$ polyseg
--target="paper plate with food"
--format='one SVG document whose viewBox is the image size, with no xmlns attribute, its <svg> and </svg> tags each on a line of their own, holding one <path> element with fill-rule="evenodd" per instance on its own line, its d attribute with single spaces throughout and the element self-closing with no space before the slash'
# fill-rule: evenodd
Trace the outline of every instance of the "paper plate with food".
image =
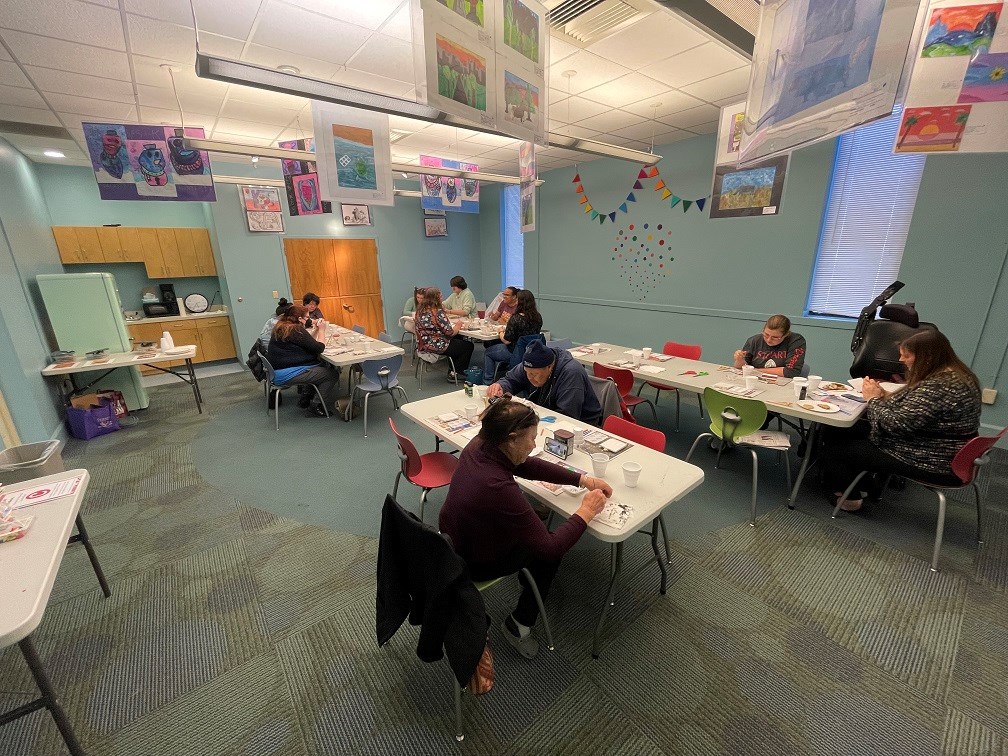
<svg viewBox="0 0 1008 756">
<path fill-rule="evenodd" d="M 820 412 L 820 413 L 829 414 L 840 412 L 840 407 L 837 405 L 829 402 L 821 401 L 801 401 L 797 403 L 799 407 L 807 411 Z"/>
<path fill-rule="evenodd" d="M 830 392 L 846 392 L 851 390 L 850 386 L 844 383 L 834 382 L 823 382 L 819 384 L 819 390 Z"/>
</svg>

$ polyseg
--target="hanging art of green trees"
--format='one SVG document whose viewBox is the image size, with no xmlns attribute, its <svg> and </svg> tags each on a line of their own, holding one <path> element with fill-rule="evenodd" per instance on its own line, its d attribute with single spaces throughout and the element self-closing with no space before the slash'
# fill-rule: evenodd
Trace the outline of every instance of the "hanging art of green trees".
<svg viewBox="0 0 1008 756">
<path fill-rule="evenodd" d="M 484 27 L 484 0 L 437 0 L 439 4 L 466 18 L 480 27 Z"/>
<path fill-rule="evenodd" d="M 438 62 L 438 94 L 483 112 L 487 111 L 486 94 L 486 68 L 485 61 L 468 50 L 437 34 L 436 39 Z"/>
<path fill-rule="evenodd" d="M 534 63 L 539 63 L 540 17 L 518 0 L 504 0 L 504 25 L 503 36 L 505 44 L 517 51 Z"/>
</svg>

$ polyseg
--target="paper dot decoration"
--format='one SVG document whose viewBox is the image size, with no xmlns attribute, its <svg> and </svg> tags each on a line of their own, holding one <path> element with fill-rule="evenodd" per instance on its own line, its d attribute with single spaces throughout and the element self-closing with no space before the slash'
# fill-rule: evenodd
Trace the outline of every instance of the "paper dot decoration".
<svg viewBox="0 0 1008 756">
<path fill-rule="evenodd" d="M 640 301 L 644 301 L 669 274 L 669 264 L 675 259 L 670 254 L 672 232 L 661 225 L 643 224 L 643 228 L 652 232 L 645 235 L 634 233 L 635 225 L 631 224 L 625 228 L 619 228 L 612 250 L 611 261 L 618 266 L 620 277 L 629 286 L 631 291 Z"/>
</svg>

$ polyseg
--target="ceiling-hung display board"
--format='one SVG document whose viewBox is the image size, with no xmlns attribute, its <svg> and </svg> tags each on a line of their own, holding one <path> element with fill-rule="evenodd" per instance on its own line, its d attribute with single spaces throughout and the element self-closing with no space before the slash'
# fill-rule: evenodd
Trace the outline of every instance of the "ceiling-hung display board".
<svg viewBox="0 0 1008 756">
<path fill-rule="evenodd" d="M 388 115 L 339 105 L 312 101 L 312 112 L 317 157 L 316 166 L 321 196 L 330 201 L 366 203 L 372 205 L 392 205 L 394 201 Z"/>
<path fill-rule="evenodd" d="M 412 0 L 414 39 L 422 39 L 424 44 L 415 47 L 418 99 L 433 107 L 485 127 L 525 140 L 546 144 L 548 81 L 549 31 L 546 7 L 535 0 Z"/>
<path fill-rule="evenodd" d="M 753 56 L 752 72 L 739 158 L 742 165 L 783 154 L 795 148 L 823 140 L 892 113 L 919 12 L 919 0 L 766 0 L 762 7 L 760 25 Z"/>
<path fill-rule="evenodd" d="M 281 159 L 281 165 L 288 202 L 290 216 L 312 215 L 332 212 L 331 202 L 321 200 L 320 190 L 316 162 L 307 160 Z M 315 152 L 314 138 L 309 137 L 301 139 L 278 142 L 279 148 Z"/>
<path fill-rule="evenodd" d="M 1008 151 L 1008 24 L 1002 3 L 937 0 L 928 3 L 925 25 L 917 48 L 900 127 L 894 145 L 894 152 L 953 153 Z"/>
<path fill-rule="evenodd" d="M 471 178 L 449 177 L 427 174 L 421 174 L 421 206 L 426 211 L 449 211 L 479 213 L 479 181 Z M 478 172 L 479 168 L 477 164 L 457 161 L 434 156 L 420 155 L 420 167 L 424 166 L 470 172 Z"/>
</svg>

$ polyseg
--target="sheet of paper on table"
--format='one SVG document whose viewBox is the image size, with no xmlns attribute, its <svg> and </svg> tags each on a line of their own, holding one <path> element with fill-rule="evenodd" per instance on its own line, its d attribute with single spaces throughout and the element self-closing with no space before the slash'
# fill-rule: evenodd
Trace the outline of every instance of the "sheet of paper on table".
<svg viewBox="0 0 1008 756">
<path fill-rule="evenodd" d="M 651 374 L 659 374 L 664 372 L 664 368 L 656 366 L 647 365 L 643 365 L 638 368 L 640 372 Z"/>
<path fill-rule="evenodd" d="M 83 476 L 74 476 L 74 477 L 52 484 L 31 488 L 27 488 L 5 494 L 0 499 L 0 507 L 9 507 L 13 510 L 42 503 L 58 498 L 74 494 L 83 480 Z"/>
<path fill-rule="evenodd" d="M 602 512 L 594 518 L 593 522 L 600 522 L 618 530 L 623 528 L 629 520 L 633 513 L 633 507 L 631 504 L 622 502 L 613 497 L 608 500 Z"/>
<path fill-rule="evenodd" d="M 737 439 L 738 442 L 767 448 L 784 450 L 790 448 L 790 436 L 782 431 L 760 430 Z"/>
<path fill-rule="evenodd" d="M 884 381 L 880 383 L 881 388 L 888 393 L 895 393 L 905 388 L 905 384 Z M 851 378 L 848 382 L 859 394 L 862 390 L 863 384 L 863 378 Z"/>
</svg>

